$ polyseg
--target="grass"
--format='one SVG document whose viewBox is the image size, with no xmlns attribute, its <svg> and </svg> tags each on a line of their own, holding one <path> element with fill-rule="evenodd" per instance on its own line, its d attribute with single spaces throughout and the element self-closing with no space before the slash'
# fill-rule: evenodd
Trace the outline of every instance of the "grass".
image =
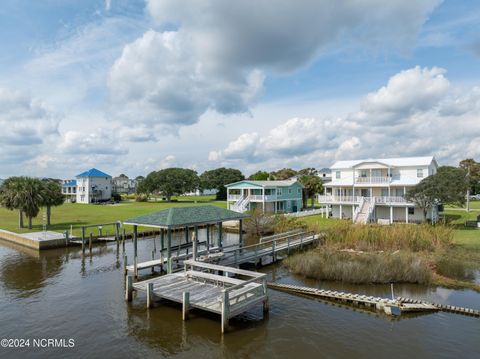
<svg viewBox="0 0 480 359">
<path fill-rule="evenodd" d="M 154 202 L 124 202 L 114 205 L 75 204 L 67 203 L 61 206 L 52 208 L 51 226 L 47 229 L 61 232 L 68 229 L 73 225 L 74 235 L 80 235 L 80 229 L 82 225 L 88 225 L 118 221 L 160 210 L 172 207 L 199 205 L 205 205 L 201 202 L 196 203 L 192 201 L 179 200 L 178 202 L 166 202 L 162 201 Z M 42 220 L 42 211 L 33 221 L 33 229 L 24 228 L 19 230 L 18 225 L 18 215 L 17 211 L 11 211 L 0 207 L 0 228 L 6 230 L 19 233 L 38 231 L 43 231 Z M 209 203 L 226 209 L 226 202 L 220 201 L 211 201 Z M 109 229 L 105 228 L 104 233 L 108 232 L 113 234 L 113 227 Z"/>
<path fill-rule="evenodd" d="M 448 287 L 469 288 L 480 291 L 480 285 L 474 283 L 474 270 L 480 269 L 480 230 L 463 226 L 466 219 L 475 219 L 478 212 L 467 212 L 449 209 L 445 213 L 445 224 L 431 225 L 413 225 L 399 224 L 390 226 L 368 225 L 364 226 L 353 225 L 348 221 L 327 219 L 316 216 L 306 217 L 302 219 L 309 228 L 327 234 L 321 245 L 310 251 L 290 256 L 284 263 L 292 272 L 318 279 L 331 280 L 339 280 L 354 283 L 381 283 L 392 282 L 431 283 Z"/>
</svg>

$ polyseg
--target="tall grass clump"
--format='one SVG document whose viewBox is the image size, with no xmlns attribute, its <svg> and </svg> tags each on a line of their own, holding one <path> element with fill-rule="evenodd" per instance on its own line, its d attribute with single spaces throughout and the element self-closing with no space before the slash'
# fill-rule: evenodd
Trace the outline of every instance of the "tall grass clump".
<svg viewBox="0 0 480 359">
<path fill-rule="evenodd" d="M 440 225 L 434 226 L 426 224 L 420 225 L 412 225 L 398 224 L 389 226 L 375 225 L 357 225 L 343 222 L 336 225 L 326 231 L 326 235 L 324 240 L 324 244 L 327 248 L 338 249 L 351 249 L 368 252 L 377 251 L 385 251 L 406 250 L 414 252 L 418 252 L 425 251 L 432 252 L 438 249 L 443 249 L 447 248 L 451 245 L 453 237 L 453 231 L 451 227 Z"/>
<path fill-rule="evenodd" d="M 397 282 L 425 284 L 429 284 L 432 278 L 432 273 L 426 260 L 420 256 L 413 253 L 404 252 L 384 253 L 353 253 L 331 250 L 319 247 L 306 253 L 299 253 L 287 258 L 284 262 L 288 269 L 294 273 L 303 275 L 309 278 L 324 280 L 339 281 L 358 284 L 363 283 L 384 283 Z"/>
</svg>

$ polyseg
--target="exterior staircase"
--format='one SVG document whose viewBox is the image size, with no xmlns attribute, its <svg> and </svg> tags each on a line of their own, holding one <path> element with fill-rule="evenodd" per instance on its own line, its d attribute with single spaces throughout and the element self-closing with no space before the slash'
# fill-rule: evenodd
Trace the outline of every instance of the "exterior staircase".
<svg viewBox="0 0 480 359">
<path fill-rule="evenodd" d="M 354 216 L 353 221 L 354 223 L 358 223 L 365 224 L 369 222 L 370 222 L 372 213 L 374 208 L 375 201 L 374 198 L 364 197 L 360 203 L 359 207 Z"/>
<path fill-rule="evenodd" d="M 243 196 L 231 207 L 231 211 L 232 210 L 236 212 L 243 213 L 248 209 L 248 205 L 250 202 L 250 198 L 248 195 L 247 197 Z"/>
</svg>

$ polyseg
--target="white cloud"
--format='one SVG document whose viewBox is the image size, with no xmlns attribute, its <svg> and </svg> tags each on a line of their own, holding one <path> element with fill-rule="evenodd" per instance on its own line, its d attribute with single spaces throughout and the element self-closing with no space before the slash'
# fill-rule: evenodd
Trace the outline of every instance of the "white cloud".
<svg viewBox="0 0 480 359">
<path fill-rule="evenodd" d="M 12 161 L 22 161 L 32 157 L 36 153 L 45 145 L 56 139 L 59 135 L 58 130 L 59 118 L 42 102 L 24 93 L 4 88 L 0 88 L 0 127 L 3 131 L 0 131 L 0 164 L 4 165 Z"/>
<path fill-rule="evenodd" d="M 62 141 L 58 147 L 61 152 L 66 154 L 73 155 L 95 154 L 98 155 L 124 155 L 128 153 L 128 149 L 118 140 L 110 130 L 99 128 L 92 132 L 88 133 L 75 131 L 67 131 L 62 137 Z"/>
<path fill-rule="evenodd" d="M 446 70 L 435 68 L 423 68 L 416 67 L 398 73 L 391 77 L 385 86 L 367 95 L 359 105 L 360 110 L 339 118 L 326 120 L 315 118 L 292 118 L 265 133 L 243 134 L 233 141 L 223 150 L 210 155 L 210 159 L 220 161 L 246 165 L 256 162 L 255 169 L 289 165 L 299 167 L 322 166 L 331 164 L 334 160 L 377 157 L 428 155 L 436 155 L 439 160 L 453 164 L 466 157 L 480 157 L 480 147 L 477 142 L 480 137 L 480 91 L 478 87 L 469 89 L 453 87 L 445 76 Z M 235 156 L 228 155 L 233 152 Z"/>
<path fill-rule="evenodd" d="M 219 0 L 148 0 L 146 9 L 160 28 L 175 29 L 163 32 L 149 30 L 141 37 L 124 47 L 122 54 L 111 68 L 108 81 L 113 114 L 124 121 L 147 124 L 162 124 L 174 129 L 178 127 L 196 123 L 201 115 L 211 109 L 223 114 L 247 112 L 262 92 L 266 73 L 271 72 L 283 74 L 300 69 L 316 58 L 320 52 L 336 46 L 364 46 L 375 49 L 380 45 L 388 49 L 408 50 L 413 47 L 417 35 L 428 14 L 439 4 L 440 0 L 429 0 L 413 3 L 396 0 L 380 4 L 377 0 L 336 2 L 334 7 L 329 0 L 314 1 L 306 0 L 282 0 L 272 6 L 270 0 L 246 0 L 234 2 Z"/>
</svg>

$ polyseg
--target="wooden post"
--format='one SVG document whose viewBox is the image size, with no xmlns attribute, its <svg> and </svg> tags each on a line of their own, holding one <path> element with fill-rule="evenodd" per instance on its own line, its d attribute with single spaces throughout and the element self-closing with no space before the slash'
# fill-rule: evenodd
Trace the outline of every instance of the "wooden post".
<svg viewBox="0 0 480 359">
<path fill-rule="evenodd" d="M 82 253 L 85 254 L 85 228 L 86 227 L 82 226 Z"/>
<path fill-rule="evenodd" d="M 171 230 L 172 229 L 168 228 L 167 233 L 167 272 L 169 275 L 172 271 L 172 267 L 171 248 Z"/>
<path fill-rule="evenodd" d="M 189 292 L 183 292 L 183 299 L 182 314 L 182 318 L 184 321 L 188 319 L 189 319 L 189 313 L 190 301 L 190 297 Z"/>
<path fill-rule="evenodd" d="M 221 250 L 223 246 L 222 245 L 222 222 L 218 223 L 218 246 Z"/>
<path fill-rule="evenodd" d="M 195 231 L 192 234 L 192 239 L 193 249 L 192 258 L 195 262 L 197 258 L 197 249 L 198 251 L 197 244 L 198 246 L 197 231 L 195 227 Z"/>
<path fill-rule="evenodd" d="M 65 232 L 65 242 L 67 248 L 69 244 L 69 234 L 68 230 L 66 231 Z"/>
<path fill-rule="evenodd" d="M 153 249 L 151 255 L 151 260 L 153 261 L 155 258 L 155 252 Z M 151 267 L 151 272 L 154 273 L 154 266 Z"/>
<path fill-rule="evenodd" d="M 276 240 L 272 241 L 272 261 L 275 262 L 276 262 L 276 252 L 275 254 L 276 246 L 276 241 L 274 241 Z"/>
<path fill-rule="evenodd" d="M 133 229 L 134 248 L 134 275 L 136 279 L 138 277 L 137 264 L 137 252 L 138 246 L 137 248 L 138 234 L 138 226 L 134 224 Z"/>
<path fill-rule="evenodd" d="M 133 283 L 132 276 L 127 276 L 126 279 L 126 300 L 130 302 L 132 301 L 133 285 Z"/>
<path fill-rule="evenodd" d="M 239 245 L 241 249 L 244 245 L 243 240 L 243 221 L 241 218 L 239 221 Z"/>
<path fill-rule="evenodd" d="M 91 253 L 92 249 L 92 237 L 93 237 L 92 233 L 90 233 L 89 240 L 89 250 Z"/>
<path fill-rule="evenodd" d="M 210 226 L 208 223 L 206 226 L 206 244 L 207 254 L 209 253 L 210 243 Z"/>
<path fill-rule="evenodd" d="M 195 257 L 196 259 L 198 255 L 199 239 L 198 230 L 198 226 L 195 226 L 194 228 L 195 238 L 197 245 L 195 251 Z"/>
<path fill-rule="evenodd" d="M 127 267 L 128 265 L 128 259 L 127 255 L 124 255 L 124 270 L 126 275 L 128 271 Z"/>
<path fill-rule="evenodd" d="M 154 284 L 152 283 L 148 283 L 147 288 L 147 308 L 152 308 L 153 306 L 154 293 L 153 292 Z"/>
<path fill-rule="evenodd" d="M 122 244 L 122 249 L 124 253 L 125 251 L 125 247 L 126 235 L 126 231 L 124 227 L 123 229 L 123 233 Z"/>
<path fill-rule="evenodd" d="M 221 332 L 223 333 L 227 330 L 229 321 L 229 297 L 228 293 L 225 289 L 222 294 L 222 303 L 221 310 L 222 308 L 221 321 Z"/>
<path fill-rule="evenodd" d="M 185 228 L 185 243 L 188 243 L 189 241 L 189 229 L 187 225 Z"/>
<path fill-rule="evenodd" d="M 165 248 L 164 241 L 164 230 L 163 228 L 159 230 L 161 231 L 160 236 L 161 241 L 160 242 L 161 246 L 161 250 L 162 252 Z"/>
<path fill-rule="evenodd" d="M 263 292 L 264 296 L 263 305 L 263 311 L 264 315 L 268 313 L 269 309 L 269 302 L 267 290 L 267 283 L 265 278 L 263 281 Z"/>
<path fill-rule="evenodd" d="M 119 242 L 119 238 L 120 236 L 119 232 L 119 228 L 120 224 L 117 222 L 115 225 L 115 239 L 118 245 Z"/>
</svg>

